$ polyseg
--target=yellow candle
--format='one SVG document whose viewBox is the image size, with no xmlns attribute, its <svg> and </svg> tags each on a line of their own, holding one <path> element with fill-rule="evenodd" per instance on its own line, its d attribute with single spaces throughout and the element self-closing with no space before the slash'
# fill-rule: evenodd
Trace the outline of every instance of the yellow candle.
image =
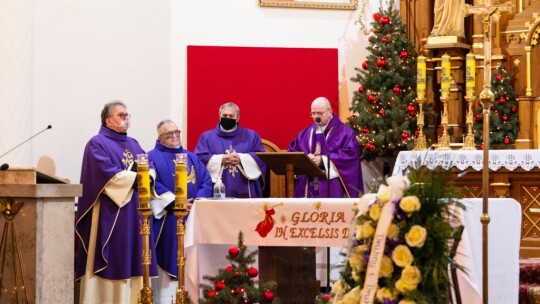
<svg viewBox="0 0 540 304">
<path fill-rule="evenodd" d="M 426 90 L 426 57 L 421 55 L 422 56 L 418 56 L 417 61 L 417 99 L 422 100 L 424 99 Z"/>
<path fill-rule="evenodd" d="M 447 54 L 446 54 L 442 56 L 441 67 L 442 67 L 441 76 L 441 98 L 448 98 L 450 94 L 450 88 L 451 84 L 450 75 L 451 61 L 451 57 Z"/>
<path fill-rule="evenodd" d="M 466 96 L 471 97 L 475 96 L 475 55 L 471 53 L 468 53 L 466 57 Z"/>
<path fill-rule="evenodd" d="M 139 207 L 141 209 L 150 209 L 150 200 L 151 196 L 150 189 L 150 178 L 149 169 L 148 158 L 147 154 L 138 154 L 137 157 L 137 173 L 138 185 Z"/>
<path fill-rule="evenodd" d="M 183 153 L 178 153 L 180 154 L 176 154 L 175 177 L 175 208 L 183 210 L 187 210 L 187 172 L 188 168 L 187 163 L 187 154 Z"/>
</svg>

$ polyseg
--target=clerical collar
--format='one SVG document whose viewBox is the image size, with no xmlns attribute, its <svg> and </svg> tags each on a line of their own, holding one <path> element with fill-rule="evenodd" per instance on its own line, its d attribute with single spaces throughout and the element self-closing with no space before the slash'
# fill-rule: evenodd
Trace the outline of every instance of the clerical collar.
<svg viewBox="0 0 540 304">
<path fill-rule="evenodd" d="M 156 143 L 155 148 L 160 151 L 164 152 L 179 153 L 183 153 L 185 152 L 182 146 L 181 146 L 177 148 L 167 146 L 157 140 L 156 139 Z"/>
<path fill-rule="evenodd" d="M 120 133 L 113 130 L 105 126 L 101 125 L 99 133 L 115 140 L 126 141 L 127 139 L 127 133 Z"/>
</svg>

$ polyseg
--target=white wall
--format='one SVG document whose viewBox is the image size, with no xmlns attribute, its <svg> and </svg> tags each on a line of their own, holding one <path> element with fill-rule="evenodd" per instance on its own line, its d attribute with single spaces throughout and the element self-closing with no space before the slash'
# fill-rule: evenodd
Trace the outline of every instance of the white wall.
<svg viewBox="0 0 540 304">
<path fill-rule="evenodd" d="M 54 127 L 34 139 L 32 146 L 32 164 L 16 164 L 20 166 L 36 166 L 41 157 L 52 158 L 56 167 L 56 175 L 78 183 L 84 146 L 90 137 L 98 132 L 99 116 L 102 105 L 112 99 L 120 99 L 126 102 L 129 111 L 133 116 L 129 134 L 138 139 L 144 149 L 152 149 L 155 138 L 155 123 L 164 118 L 171 118 L 186 126 L 186 45 L 339 48 L 340 102 L 345 109 L 357 85 L 350 82 L 350 78 L 355 75 L 354 68 L 359 66 L 366 56 L 367 38 L 355 23 L 362 11 L 303 9 L 258 7 L 258 0 L 238 0 L 234 1 L 212 0 L 199 1 L 185 0 L 78 0 L 34 0 L 34 16 L 33 125 L 34 133 L 50 124 Z M 378 1 L 370 0 L 366 13 L 369 18 L 377 9 Z"/>
</svg>

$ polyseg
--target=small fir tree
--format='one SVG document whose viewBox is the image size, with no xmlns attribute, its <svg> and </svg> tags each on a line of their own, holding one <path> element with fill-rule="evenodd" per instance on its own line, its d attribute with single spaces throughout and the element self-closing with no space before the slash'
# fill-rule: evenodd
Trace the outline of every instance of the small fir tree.
<svg viewBox="0 0 540 304">
<path fill-rule="evenodd" d="M 229 247 L 229 252 L 226 257 L 231 264 L 222 269 L 218 269 L 218 274 L 215 276 L 205 275 L 203 278 L 210 283 L 201 284 L 204 298 L 200 300 L 200 304 L 211 304 L 226 303 L 230 304 L 259 303 L 271 303 L 276 304 L 281 303 L 279 299 L 275 294 L 277 284 L 273 281 L 265 283 L 261 282 L 256 283 L 255 279 L 258 275 L 258 270 L 252 266 L 258 253 L 258 249 L 249 253 L 243 239 L 243 233 L 239 231 L 238 246 Z"/>
<path fill-rule="evenodd" d="M 511 84 L 514 75 L 510 71 L 505 70 L 503 66 L 499 65 L 496 73 L 493 73 L 491 81 L 491 89 L 494 94 L 494 102 L 491 108 L 490 119 L 490 148 L 497 146 L 508 147 L 516 141 L 519 130 L 519 125 L 518 104 L 514 89 Z M 483 107 L 479 101 L 475 117 L 474 129 L 475 139 L 475 143 L 483 149 Z"/>
<path fill-rule="evenodd" d="M 348 118 L 348 123 L 358 134 L 358 142 L 362 149 L 362 158 L 366 160 L 372 159 L 377 156 L 395 156 L 402 150 L 414 148 L 414 139 L 418 135 L 417 122 L 418 103 L 416 101 L 416 63 L 417 55 L 413 44 L 409 41 L 398 10 L 394 6 L 394 1 L 390 1 L 388 8 L 384 11 L 381 7 L 373 16 L 372 28 L 367 49 L 370 53 L 360 68 L 356 68 L 357 74 L 352 80 L 361 84 L 354 95 L 350 109 L 354 114 Z M 433 113 L 429 106 L 423 105 L 427 122 Z"/>
</svg>

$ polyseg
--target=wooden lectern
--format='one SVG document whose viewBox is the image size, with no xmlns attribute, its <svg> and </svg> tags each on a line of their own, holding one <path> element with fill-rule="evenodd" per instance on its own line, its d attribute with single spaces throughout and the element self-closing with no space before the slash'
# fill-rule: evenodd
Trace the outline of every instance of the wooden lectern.
<svg viewBox="0 0 540 304">
<path fill-rule="evenodd" d="M 75 197 L 82 195 L 82 185 L 74 184 L 68 184 L 65 180 L 42 173 L 32 168 L 14 168 L 0 172 L 0 229 L 1 233 L 0 246 L 0 288 L 0 303 L 74 303 L 74 219 Z"/>
<path fill-rule="evenodd" d="M 259 247 L 259 259 L 260 279 L 264 281 L 274 280 L 278 283 L 277 294 L 284 303 L 313 303 L 320 287 L 316 280 L 315 265 L 315 247 Z M 257 156 L 266 163 L 269 169 L 278 175 L 285 175 L 286 189 L 286 197 L 294 197 L 294 175 L 325 176 L 324 172 L 304 153 L 300 152 L 258 152 Z"/>
</svg>

